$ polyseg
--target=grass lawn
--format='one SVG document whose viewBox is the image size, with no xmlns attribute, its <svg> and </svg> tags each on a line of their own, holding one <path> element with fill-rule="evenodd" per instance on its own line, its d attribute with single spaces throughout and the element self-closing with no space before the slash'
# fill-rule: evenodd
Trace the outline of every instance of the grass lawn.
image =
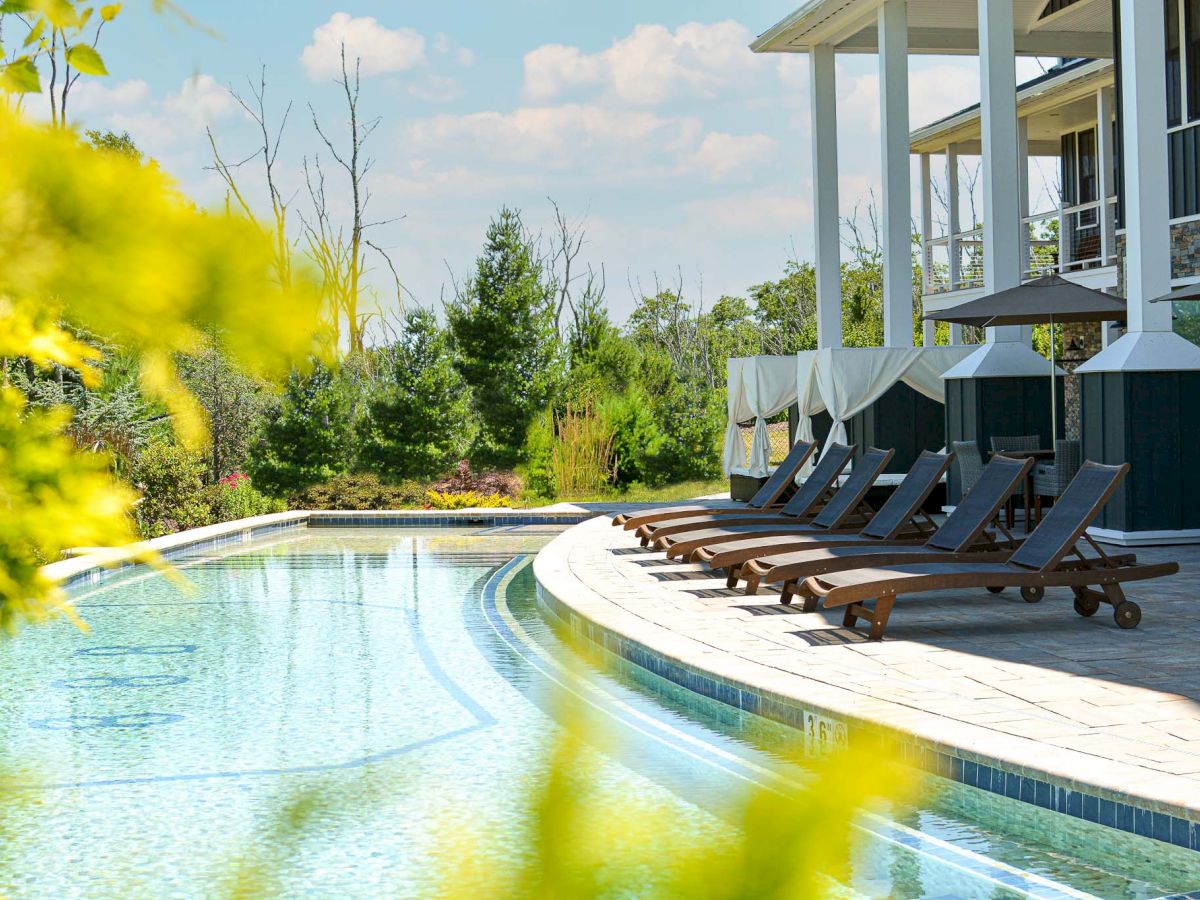
<svg viewBox="0 0 1200 900">
<path fill-rule="evenodd" d="M 611 491 L 588 495 L 563 496 L 548 498 L 530 494 L 521 496 L 522 504 L 530 507 L 567 502 L 615 502 L 642 503 L 667 503 L 715 494 L 723 494 L 728 496 L 729 483 L 726 479 L 688 481 L 660 487 L 646 487 L 636 484 L 626 491 Z"/>
</svg>

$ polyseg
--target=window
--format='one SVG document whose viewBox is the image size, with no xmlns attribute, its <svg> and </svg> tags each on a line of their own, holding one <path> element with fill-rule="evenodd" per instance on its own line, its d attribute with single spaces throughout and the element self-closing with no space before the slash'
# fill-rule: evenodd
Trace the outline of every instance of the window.
<svg viewBox="0 0 1200 900">
<path fill-rule="evenodd" d="M 1164 0 L 1166 19 L 1166 65 L 1168 126 L 1172 128 L 1200 121 L 1200 0 Z"/>
<path fill-rule="evenodd" d="M 1098 167 L 1096 133 L 1094 129 L 1078 132 L 1076 144 L 1078 181 L 1077 198 L 1078 205 L 1096 202 L 1099 198 L 1099 186 L 1097 174 Z M 1076 227 L 1083 228 L 1095 227 L 1099 222 L 1097 208 L 1092 208 L 1079 212 Z"/>
</svg>

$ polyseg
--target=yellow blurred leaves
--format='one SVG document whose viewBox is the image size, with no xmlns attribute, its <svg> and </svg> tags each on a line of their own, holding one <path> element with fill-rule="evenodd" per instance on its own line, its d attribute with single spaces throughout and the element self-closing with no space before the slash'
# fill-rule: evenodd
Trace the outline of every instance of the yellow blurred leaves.
<svg viewBox="0 0 1200 900">
<path fill-rule="evenodd" d="M 244 217 L 200 211 L 158 168 L 85 147 L 73 132 L 32 125 L 7 109 L 0 109 L 0 357 L 27 357 L 40 367 L 55 364 L 77 370 L 89 380 L 97 352 L 74 338 L 62 323 L 82 328 L 139 357 L 143 389 L 167 405 L 179 436 L 194 446 L 205 441 L 205 424 L 197 403 L 176 375 L 173 356 L 197 349 L 205 331 L 219 332 L 230 354 L 243 365 L 266 377 L 279 377 L 312 350 L 320 300 L 317 283 L 299 271 L 286 291 L 274 281 L 272 239 Z M 132 540 L 126 514 L 134 495 L 107 475 L 103 458 L 76 455 L 57 435 L 62 418 L 24 410 L 19 395 L 4 391 L 0 432 L 0 625 L 10 629 L 21 618 L 40 618 L 59 598 L 37 574 L 38 556 L 50 562 L 72 545 L 117 545 Z M 49 19 L 64 13 L 53 1 L 36 5 Z"/>
</svg>

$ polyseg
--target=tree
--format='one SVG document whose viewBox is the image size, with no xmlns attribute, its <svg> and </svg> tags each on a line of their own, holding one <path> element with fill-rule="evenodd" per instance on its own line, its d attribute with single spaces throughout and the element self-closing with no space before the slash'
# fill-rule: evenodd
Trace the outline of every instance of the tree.
<svg viewBox="0 0 1200 900">
<path fill-rule="evenodd" d="M 140 163 L 143 159 L 143 154 L 127 131 L 118 134 L 110 130 L 102 132 L 95 129 L 88 129 L 85 133 L 89 142 L 95 149 L 114 153 Z"/>
<path fill-rule="evenodd" d="M 449 338 L 430 310 L 418 308 L 404 315 L 402 334 L 394 344 L 378 352 L 380 369 L 367 403 L 367 412 L 359 424 L 360 459 L 365 467 L 390 480 L 440 477 L 466 453 L 474 436 L 475 427 L 469 389 L 456 368 Z"/>
<path fill-rule="evenodd" d="M 555 323 L 554 294 L 546 279 L 544 267 L 517 211 L 504 208 L 488 227 L 484 251 L 476 262 L 474 276 L 464 286 L 456 286 L 454 299 L 446 306 L 447 320 L 457 354 L 458 369 L 473 391 L 474 405 L 481 427 L 479 450 L 497 461 L 510 462 L 516 458 L 530 421 L 546 406 L 561 378 L 561 355 Z"/>
<path fill-rule="evenodd" d="M 750 288 L 749 293 L 754 305 L 754 317 L 762 345 L 761 353 L 769 355 L 790 355 L 802 350 L 815 350 L 817 343 L 815 268 L 811 263 L 788 260 L 783 277 L 775 281 L 767 281 Z"/>
<path fill-rule="evenodd" d="M 283 395 L 269 414 L 255 453 L 248 459 L 248 473 L 256 487 L 271 496 L 284 497 L 349 471 L 353 457 L 354 425 L 348 393 L 336 373 L 320 361 L 314 361 L 308 373 L 293 372 L 289 377 Z"/>
<path fill-rule="evenodd" d="M 210 340 L 200 352 L 184 358 L 180 366 L 182 377 L 205 411 L 208 424 L 209 443 L 206 458 L 206 481 L 213 484 L 223 477 L 244 468 L 260 417 L 266 404 L 263 384 L 232 363 L 222 351 L 217 340 Z"/>
<path fill-rule="evenodd" d="M 393 276 L 399 301 L 402 290 L 398 274 L 388 253 L 367 235 L 372 229 L 395 222 L 396 218 L 371 221 L 366 218 L 372 194 L 366 181 L 375 161 L 365 153 L 366 143 L 380 123 L 380 118 L 363 120 L 359 112 L 361 59 L 356 59 L 352 77 L 347 66 L 345 44 L 341 48 L 341 77 L 338 82 L 346 101 L 349 131 L 349 149 L 339 150 L 322 127 L 310 103 L 310 111 L 315 131 L 334 160 L 347 176 L 351 203 L 351 223 L 348 236 L 344 228 L 334 224 L 326 193 L 326 181 L 319 157 L 303 161 L 306 183 L 313 208 L 312 218 L 303 224 L 309 253 L 323 274 L 328 313 L 336 341 L 340 339 L 341 321 L 345 321 L 350 352 L 361 352 L 365 347 L 364 334 L 372 314 L 362 312 L 363 278 L 368 271 L 365 248 L 370 248 L 384 260 Z"/>
</svg>

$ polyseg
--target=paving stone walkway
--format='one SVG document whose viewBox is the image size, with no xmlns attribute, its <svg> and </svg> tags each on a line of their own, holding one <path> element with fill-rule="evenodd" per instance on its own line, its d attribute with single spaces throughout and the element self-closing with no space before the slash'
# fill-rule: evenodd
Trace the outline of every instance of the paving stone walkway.
<svg viewBox="0 0 1200 900">
<path fill-rule="evenodd" d="M 699 565 L 665 560 L 663 554 L 641 549 L 633 536 L 601 517 L 568 530 L 542 552 L 535 570 L 544 587 L 581 615 L 676 660 L 840 714 L 877 721 L 935 742 L 997 760 L 1003 765 L 1147 800 L 1157 808 L 1200 820 L 1200 547 L 1137 548 L 1142 561 L 1177 559 L 1183 567 L 1176 577 L 1132 585 L 1126 593 L 1143 607 L 1143 619 L 1137 630 L 1119 630 L 1105 608 L 1088 620 L 1075 614 L 1069 590 L 1049 590 L 1041 604 L 1026 604 L 1013 589 L 995 597 L 983 591 L 949 592 L 900 598 L 883 642 L 868 642 L 862 633 L 842 628 L 840 611 L 806 614 L 778 603 L 777 594 L 764 591 L 752 598 L 728 589 Z"/>
</svg>

